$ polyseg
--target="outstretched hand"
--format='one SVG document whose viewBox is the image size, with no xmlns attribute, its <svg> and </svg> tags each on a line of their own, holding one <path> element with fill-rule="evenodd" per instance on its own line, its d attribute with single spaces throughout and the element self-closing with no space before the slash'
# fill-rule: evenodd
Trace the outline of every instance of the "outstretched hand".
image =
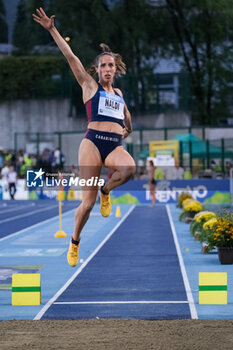
<svg viewBox="0 0 233 350">
<path fill-rule="evenodd" d="M 33 14 L 33 17 L 34 21 L 38 22 L 41 26 L 48 30 L 51 30 L 54 25 L 54 21 L 55 15 L 53 15 L 49 18 L 44 11 L 42 7 L 39 8 L 41 9 L 36 9 L 37 15 Z"/>
</svg>

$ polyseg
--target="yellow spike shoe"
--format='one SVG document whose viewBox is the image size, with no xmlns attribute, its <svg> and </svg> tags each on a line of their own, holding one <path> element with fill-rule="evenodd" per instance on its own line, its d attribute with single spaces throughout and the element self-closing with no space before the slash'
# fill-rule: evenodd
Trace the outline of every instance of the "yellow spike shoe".
<svg viewBox="0 0 233 350">
<path fill-rule="evenodd" d="M 77 245 L 72 243 L 72 240 L 70 243 L 69 249 L 67 255 L 67 260 L 70 266 L 74 267 L 78 264 L 79 256 L 79 247 L 80 243 Z"/>
<path fill-rule="evenodd" d="M 111 205 L 110 194 L 103 194 L 101 190 L 100 191 L 100 211 L 102 215 L 102 216 L 107 217 L 110 215 L 111 211 Z"/>
</svg>

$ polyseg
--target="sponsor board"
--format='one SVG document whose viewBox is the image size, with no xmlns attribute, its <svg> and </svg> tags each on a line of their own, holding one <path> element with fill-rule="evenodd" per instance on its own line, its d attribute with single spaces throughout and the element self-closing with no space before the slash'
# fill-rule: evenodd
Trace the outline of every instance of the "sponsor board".
<svg viewBox="0 0 233 350">
<path fill-rule="evenodd" d="M 201 202 L 218 203 L 228 202 L 230 194 L 230 183 L 229 179 L 223 179 L 219 180 L 211 179 L 199 179 L 193 180 L 158 180 L 156 183 L 156 197 L 157 203 L 167 204 L 168 203 L 177 203 L 178 195 L 182 192 L 187 192 L 191 193 L 193 197 Z M 151 201 L 151 197 L 148 182 L 147 180 L 131 180 L 125 184 L 118 187 L 111 192 L 112 204 L 149 204 Z M 53 190 L 47 190 L 42 188 L 30 190 L 25 190 L 25 180 L 19 180 L 18 194 L 16 192 L 16 199 L 57 199 L 58 191 L 55 186 Z M 76 200 L 81 200 L 82 197 L 80 189 L 78 190 L 74 190 L 74 196 Z M 3 199 L 9 199 L 9 194 L 6 195 L 3 191 Z"/>
<path fill-rule="evenodd" d="M 193 198 L 201 202 L 216 203 L 229 202 L 229 179 L 220 180 L 204 179 L 202 180 L 160 180 L 156 181 L 156 188 L 155 190 L 157 203 L 165 204 L 172 203 L 177 203 L 178 197 L 181 192 L 188 192 L 192 194 Z M 148 182 L 145 180 L 132 180 L 121 186 L 111 192 L 112 198 L 112 202 L 115 204 L 127 203 L 128 204 L 146 204 L 151 202 L 151 196 Z"/>
</svg>

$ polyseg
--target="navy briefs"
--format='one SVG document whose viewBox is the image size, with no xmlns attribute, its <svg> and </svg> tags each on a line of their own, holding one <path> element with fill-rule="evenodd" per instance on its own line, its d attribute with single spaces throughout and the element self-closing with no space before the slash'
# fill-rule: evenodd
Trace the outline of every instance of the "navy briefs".
<svg viewBox="0 0 233 350">
<path fill-rule="evenodd" d="M 121 134 L 106 132 L 90 129 L 89 128 L 85 134 L 84 138 L 86 138 L 93 142 L 98 149 L 100 153 L 103 164 L 108 155 L 117 147 L 122 145 L 122 136 Z"/>
</svg>

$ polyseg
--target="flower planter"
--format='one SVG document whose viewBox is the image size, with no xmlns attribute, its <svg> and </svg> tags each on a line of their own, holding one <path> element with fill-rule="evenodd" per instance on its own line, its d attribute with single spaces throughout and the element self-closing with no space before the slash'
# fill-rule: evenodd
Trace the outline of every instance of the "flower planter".
<svg viewBox="0 0 233 350">
<path fill-rule="evenodd" d="M 192 218 L 192 220 L 197 213 L 196 211 L 189 211 L 189 218 Z"/>
<path fill-rule="evenodd" d="M 185 219 L 185 223 L 188 224 L 192 222 L 194 220 L 192 218 L 188 217 Z"/>
<path fill-rule="evenodd" d="M 201 251 L 203 254 L 208 254 L 209 253 L 208 248 L 208 244 L 207 244 L 203 242 L 202 244 Z"/>
<path fill-rule="evenodd" d="M 195 240 L 199 241 L 200 239 L 200 232 L 195 232 L 194 235 Z"/>
<path fill-rule="evenodd" d="M 187 213 L 187 217 L 185 219 L 185 223 L 189 224 L 190 223 L 192 222 L 194 217 L 196 214 L 196 212 L 190 211 L 188 212 Z"/>
<path fill-rule="evenodd" d="M 217 247 L 218 251 L 219 260 L 221 264 L 233 264 L 233 247 Z"/>
</svg>

